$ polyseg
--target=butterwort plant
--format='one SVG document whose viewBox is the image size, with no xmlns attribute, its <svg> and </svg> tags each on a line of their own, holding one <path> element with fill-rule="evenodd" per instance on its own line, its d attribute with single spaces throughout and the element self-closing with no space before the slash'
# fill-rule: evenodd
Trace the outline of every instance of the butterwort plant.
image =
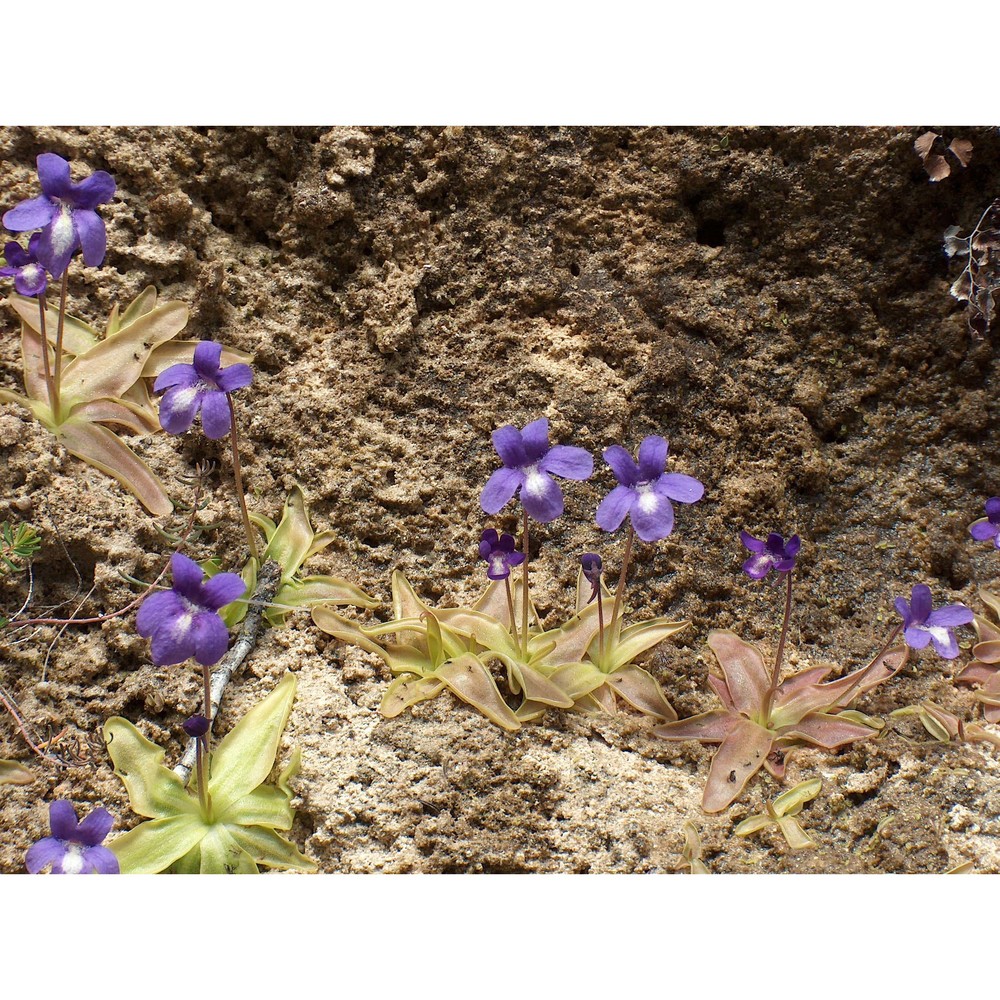
<svg viewBox="0 0 1000 1000">
<path fill-rule="evenodd" d="M 78 182 L 72 182 L 67 160 L 47 152 L 38 157 L 38 171 L 42 192 L 3 214 L 4 226 L 16 232 L 34 231 L 24 248 L 18 241 L 7 242 L 0 276 L 13 279 L 15 291 L 5 301 L 20 317 L 24 394 L 0 389 L 0 399 L 21 404 L 73 455 L 117 480 L 154 515 L 168 514 L 173 505 L 161 481 L 121 437 L 122 432 L 137 435 L 153 434 L 161 427 L 146 384 L 172 364 L 191 359 L 195 344 L 177 340 L 188 320 L 188 308 L 181 302 L 158 302 L 154 288 L 147 288 L 122 312 L 114 305 L 103 332 L 67 312 L 66 301 L 72 258 L 80 249 L 85 267 L 100 267 L 108 244 L 105 226 L 98 209 L 114 196 L 115 181 L 101 170 Z M 57 306 L 49 305 L 50 280 L 60 281 Z M 246 358 L 227 351 L 227 361 L 239 363 Z"/>
<path fill-rule="evenodd" d="M 550 446 L 548 418 L 540 418 L 530 422 L 521 431 L 512 425 L 505 425 L 492 433 L 492 443 L 504 466 L 491 475 L 482 492 L 480 503 L 484 512 L 495 516 L 516 494 L 520 500 L 523 514 L 522 521 L 522 614 L 520 636 L 522 654 L 526 655 L 528 639 L 528 615 L 530 606 L 528 576 L 529 538 L 529 518 L 546 524 L 560 517 L 565 509 L 562 491 L 555 477 L 580 481 L 589 479 L 593 472 L 593 457 L 583 448 L 565 445 Z"/>
<path fill-rule="evenodd" d="M 868 664 L 839 678 L 828 680 L 832 667 L 812 667 L 782 678 L 781 669 L 791 610 L 792 582 L 799 546 L 774 531 L 768 537 L 772 545 L 750 545 L 751 557 L 743 567 L 749 577 L 763 580 L 771 570 L 785 575 L 784 615 L 776 654 L 770 666 L 762 650 L 729 630 L 711 630 L 707 641 L 717 663 L 710 670 L 708 682 L 722 703 L 722 707 L 679 721 L 669 722 L 654 729 L 655 735 L 668 740 L 692 740 L 719 745 L 711 764 L 701 804 L 707 813 L 723 811 L 739 796 L 752 777 L 763 768 L 778 780 L 783 779 L 790 754 L 800 747 L 809 745 L 831 750 L 876 734 L 882 723 L 850 708 L 854 699 L 896 675 L 907 661 L 908 646 L 894 643 L 903 627 L 900 623 Z M 767 566 L 753 557 L 768 556 Z M 743 540 L 759 541 L 744 532 Z"/>
<path fill-rule="evenodd" d="M 160 422 L 164 430 L 173 434 L 183 434 L 191 428 L 196 416 L 200 413 L 203 431 L 208 439 L 217 440 L 229 434 L 230 438 L 236 493 L 251 558 L 259 560 L 259 554 L 244 495 L 233 392 L 251 385 L 253 377 L 251 368 L 244 362 L 221 368 L 222 344 L 204 340 L 195 347 L 193 363 L 176 363 L 157 376 L 153 391 L 163 394 L 160 407 Z"/>
</svg>

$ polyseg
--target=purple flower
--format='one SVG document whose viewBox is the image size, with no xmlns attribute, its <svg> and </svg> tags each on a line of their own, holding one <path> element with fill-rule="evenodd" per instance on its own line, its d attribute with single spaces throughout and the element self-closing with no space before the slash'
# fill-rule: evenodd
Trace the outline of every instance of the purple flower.
<svg viewBox="0 0 1000 1000">
<path fill-rule="evenodd" d="M 975 539 L 980 541 L 992 539 L 995 547 L 1000 550 L 1000 497 L 993 497 L 985 502 L 986 517 L 978 519 L 969 526 L 970 535 Z"/>
<path fill-rule="evenodd" d="M 913 586 L 909 605 L 903 597 L 896 598 L 894 604 L 903 621 L 904 639 L 907 645 L 914 649 L 922 649 L 929 643 L 933 643 L 935 650 L 946 659 L 958 657 L 959 649 L 952 628 L 973 622 L 974 614 L 970 609 L 959 603 L 932 610 L 932 600 L 930 588 L 923 584 Z"/>
<path fill-rule="evenodd" d="M 588 599 L 588 604 L 596 598 L 600 590 L 601 578 L 603 567 L 601 558 L 598 554 L 592 553 L 585 553 L 581 558 L 581 564 L 583 575 L 592 584 L 592 591 L 591 595 Z"/>
<path fill-rule="evenodd" d="M 118 860 L 111 850 L 100 845 L 115 823 L 112 815 L 103 808 L 94 809 L 79 823 L 74 806 L 67 800 L 57 800 L 50 804 L 50 827 L 52 835 L 37 842 L 26 852 L 25 865 L 29 873 L 36 874 L 50 864 L 52 874 L 118 874 L 120 870 Z"/>
<path fill-rule="evenodd" d="M 27 252 L 16 242 L 8 242 L 3 252 L 8 266 L 0 267 L 0 275 L 14 278 L 15 291 L 24 296 L 35 297 L 44 293 L 47 287 L 47 276 L 45 267 L 38 262 L 38 246 L 42 235 L 36 233 L 30 238 Z"/>
<path fill-rule="evenodd" d="M 523 553 L 515 550 L 515 538 L 509 533 L 498 534 L 495 529 L 490 528 L 483 531 L 479 548 L 480 557 L 488 562 L 487 575 L 490 580 L 501 580 L 509 578 L 511 568 L 521 564 L 525 557 Z"/>
<path fill-rule="evenodd" d="M 559 445 L 549 447 L 547 418 L 541 418 L 526 425 L 523 431 L 519 431 L 512 425 L 507 425 L 493 432 L 491 440 L 505 467 L 493 473 L 482 492 L 481 507 L 487 514 L 495 514 L 520 490 L 520 499 L 527 514 L 537 521 L 545 523 L 555 520 L 563 513 L 564 503 L 561 490 L 552 475 L 575 480 L 587 480 L 593 473 L 593 457 L 583 448 Z"/>
<path fill-rule="evenodd" d="M 192 738 L 198 738 L 202 737 L 208 732 L 211 727 L 211 723 L 205 716 L 199 715 L 195 715 L 183 722 L 182 727 L 187 735 Z"/>
<path fill-rule="evenodd" d="M 135 626 L 140 635 L 152 638 L 152 660 L 156 665 L 174 665 L 193 657 L 202 665 L 212 665 L 222 658 L 228 647 L 228 631 L 217 612 L 220 608 L 245 595 L 247 588 L 241 577 L 232 573 L 219 573 L 203 585 L 203 571 L 197 563 L 178 552 L 171 557 L 173 585 L 170 590 L 155 593 L 146 598 L 139 610 Z"/>
<path fill-rule="evenodd" d="M 638 465 L 623 447 L 614 445 L 604 450 L 603 455 L 619 483 L 601 503 L 596 514 L 596 522 L 604 531 L 615 532 L 628 514 L 638 537 L 647 542 L 660 540 L 670 535 L 675 524 L 671 501 L 690 503 L 700 500 L 705 492 L 703 484 L 691 476 L 665 472 L 668 449 L 668 442 L 660 436 L 648 436 L 641 443 L 638 454 Z"/>
<path fill-rule="evenodd" d="M 14 232 L 20 232 L 41 229 L 37 258 L 55 278 L 61 277 L 77 247 L 82 249 L 86 266 L 99 266 L 103 261 L 106 249 L 106 234 L 104 222 L 95 210 L 97 206 L 111 200 L 116 190 L 115 180 L 106 171 L 97 171 L 82 182 L 74 184 L 70 179 L 69 162 L 54 153 L 42 153 L 36 159 L 42 195 L 19 204 L 3 215 L 3 225 Z"/>
<path fill-rule="evenodd" d="M 204 340 L 195 347 L 193 364 L 180 363 L 170 366 L 158 376 L 154 384 L 154 392 L 165 391 L 160 406 L 160 420 L 162 428 L 173 434 L 182 434 L 190 428 L 197 414 L 201 411 L 203 431 L 208 438 L 214 440 L 224 437 L 230 430 L 230 406 L 227 394 L 251 384 L 253 376 L 249 365 L 238 363 L 222 369 L 219 365 L 222 349 L 220 344 Z"/>
<path fill-rule="evenodd" d="M 768 535 L 766 541 L 757 539 L 744 530 L 740 534 L 743 545 L 753 553 L 743 564 L 743 571 L 754 580 L 764 579 L 773 568 L 779 574 L 788 573 L 794 568 L 796 556 L 802 544 L 798 535 L 792 535 L 786 543 L 781 534 L 773 532 Z"/>
</svg>

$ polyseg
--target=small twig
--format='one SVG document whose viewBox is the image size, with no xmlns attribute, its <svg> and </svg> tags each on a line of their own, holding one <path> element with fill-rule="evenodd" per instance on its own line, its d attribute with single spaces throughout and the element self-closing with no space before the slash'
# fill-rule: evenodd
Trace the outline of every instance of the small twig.
<svg viewBox="0 0 1000 1000">
<path fill-rule="evenodd" d="M 280 565 L 269 559 L 260 570 L 256 588 L 237 640 L 212 673 L 210 683 L 210 710 L 208 716 L 210 722 L 214 722 L 219 710 L 220 702 L 226 687 L 235 672 L 255 647 L 265 627 L 264 612 L 276 594 L 280 582 L 282 571 Z M 197 738 L 191 738 L 179 763 L 172 769 L 186 784 L 197 758 Z"/>
</svg>

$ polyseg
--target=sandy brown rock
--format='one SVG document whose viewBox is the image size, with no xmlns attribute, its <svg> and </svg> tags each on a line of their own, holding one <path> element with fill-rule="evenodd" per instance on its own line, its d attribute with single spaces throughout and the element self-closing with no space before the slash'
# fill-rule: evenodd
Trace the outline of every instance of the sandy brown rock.
<svg viewBox="0 0 1000 1000">
<path fill-rule="evenodd" d="M 919 129 L 729 129 L 667 129 L 128 129 L 0 128 L 0 208 L 34 195 L 36 153 L 58 151 L 80 171 L 108 169 L 118 180 L 104 268 L 72 271 L 71 310 L 97 322 L 149 284 L 192 307 L 189 331 L 254 353 L 257 382 L 242 404 L 245 472 L 252 508 L 274 517 L 295 481 L 304 485 L 318 527 L 335 527 L 339 538 L 309 568 L 344 575 L 386 601 L 391 569 L 402 568 L 427 600 L 452 604 L 478 592 L 479 491 L 497 463 L 488 436 L 500 424 L 549 416 L 554 439 L 593 450 L 659 433 L 670 439 L 671 467 L 705 481 L 705 501 L 678 509 L 676 534 L 660 545 L 641 546 L 628 591 L 634 606 L 693 622 L 648 663 L 683 716 L 715 707 L 706 685 L 708 629 L 726 626 L 773 649 L 781 595 L 740 575 L 739 530 L 799 532 L 805 538 L 790 645 L 794 662 L 856 667 L 875 651 L 892 621 L 892 598 L 924 580 L 940 600 L 967 600 L 1000 576 L 993 549 L 972 544 L 965 529 L 997 487 L 993 346 L 969 341 L 940 240 L 947 225 L 970 226 L 997 192 L 995 132 L 944 128 L 976 144 L 970 167 L 932 186 L 911 148 Z M 222 731 L 290 669 L 301 683 L 286 742 L 304 748 L 295 836 L 325 872 L 670 872 L 679 864 L 685 819 L 700 828 L 706 864 L 715 872 L 938 872 L 971 859 L 980 871 L 998 871 L 997 752 L 985 746 L 934 745 L 910 719 L 837 755 L 806 751 L 794 758 L 789 781 L 822 775 L 825 788 L 800 817 L 821 847 L 791 855 L 775 832 L 735 839 L 732 828 L 781 790 L 764 776 L 724 815 L 707 817 L 698 808 L 711 750 L 653 740 L 645 719 L 555 713 L 508 736 L 447 694 L 391 721 L 376 712 L 389 677 L 374 657 L 333 641 L 300 616 L 266 636 L 225 700 Z M 26 846 L 47 832 L 47 803 L 54 795 L 108 806 L 126 827 L 137 821 L 94 736 L 107 715 L 121 713 L 179 752 L 180 722 L 196 708 L 200 681 L 192 667 L 154 668 L 129 615 L 96 627 L 28 631 L 4 638 L 0 680 L 39 739 L 64 731 L 94 763 L 60 772 L 38 766 L 34 785 L 0 787 L 0 870 L 20 871 Z M 30 519 L 45 532 L 29 608 L 95 614 L 125 605 L 137 591 L 121 574 L 152 578 L 170 549 L 135 501 L 108 479 L 70 457 L 14 404 L 0 404 L 0 518 Z M 533 581 L 540 612 L 553 624 L 568 612 L 579 553 L 599 548 L 610 568 L 620 560 L 624 537 L 600 538 L 592 514 L 613 480 L 602 463 L 591 482 L 566 485 L 567 514 L 537 531 Z M 155 435 L 134 444 L 182 502 L 194 462 L 215 459 L 194 556 L 222 553 L 235 570 L 242 534 L 232 502 L 227 443 Z M 974 696 L 951 686 L 952 667 L 927 652 L 860 706 L 875 715 L 929 696 L 972 718 Z M 17 326 L 11 313 L 0 314 L 0 386 L 21 389 Z M 32 759 L 11 718 L 1 717 L 0 757 Z M 4 581 L 0 595 L 9 614 L 25 599 L 24 580 Z M 493 523 L 515 530 L 513 507 Z M 179 531 L 180 512 L 162 526 Z"/>
</svg>

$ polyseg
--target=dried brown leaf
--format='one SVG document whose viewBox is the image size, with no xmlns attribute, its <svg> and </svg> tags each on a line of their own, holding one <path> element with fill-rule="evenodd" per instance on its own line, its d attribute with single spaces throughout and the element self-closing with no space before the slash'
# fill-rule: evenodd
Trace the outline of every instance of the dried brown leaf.
<svg viewBox="0 0 1000 1000">
<path fill-rule="evenodd" d="M 955 156 L 959 161 L 963 167 L 967 167 L 971 159 L 973 145 L 971 141 L 957 138 L 951 141 L 948 148 Z"/>
</svg>

